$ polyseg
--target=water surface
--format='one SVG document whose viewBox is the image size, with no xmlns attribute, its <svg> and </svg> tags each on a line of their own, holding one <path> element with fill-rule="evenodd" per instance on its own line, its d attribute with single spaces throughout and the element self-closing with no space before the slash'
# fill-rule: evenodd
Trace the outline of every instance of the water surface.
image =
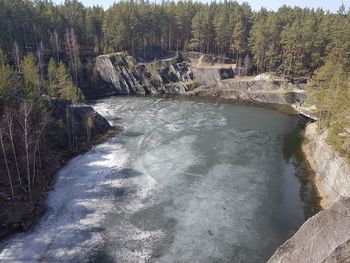
<svg viewBox="0 0 350 263">
<path fill-rule="evenodd" d="M 48 211 L 37 226 L 25 233 L 18 234 L 1 245 L 0 262 L 264 262 L 270 257 L 276 248 L 289 238 L 305 220 L 317 210 L 316 196 L 308 175 L 307 169 L 300 155 L 299 129 L 295 118 L 268 109 L 180 98 L 138 97 L 119 97 L 101 100 L 93 104 L 94 108 L 104 116 L 114 125 L 121 125 L 126 128 L 121 134 L 96 147 L 91 151 L 72 160 L 59 172 L 55 188 L 47 200 Z"/>
</svg>

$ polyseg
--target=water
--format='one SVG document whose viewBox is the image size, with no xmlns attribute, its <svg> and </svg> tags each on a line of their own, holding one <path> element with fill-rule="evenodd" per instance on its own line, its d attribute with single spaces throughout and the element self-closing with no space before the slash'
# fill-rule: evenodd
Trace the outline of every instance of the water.
<svg viewBox="0 0 350 263">
<path fill-rule="evenodd" d="M 72 160 L 59 172 L 54 191 L 50 193 L 47 203 L 48 211 L 37 226 L 25 233 L 18 234 L 2 244 L 0 262 L 204 262 L 264 262 L 271 256 L 275 249 L 290 237 L 305 220 L 317 210 L 316 195 L 308 176 L 308 172 L 300 152 L 299 132 L 295 118 L 267 109 L 180 98 L 138 97 L 119 97 L 98 101 L 92 106 L 113 124 L 123 125 L 125 129 L 121 134 L 96 147 L 91 151 Z"/>
</svg>

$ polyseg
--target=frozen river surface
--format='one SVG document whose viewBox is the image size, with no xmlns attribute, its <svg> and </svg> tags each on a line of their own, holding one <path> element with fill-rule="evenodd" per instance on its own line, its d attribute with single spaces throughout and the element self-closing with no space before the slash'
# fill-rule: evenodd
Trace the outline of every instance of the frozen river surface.
<svg viewBox="0 0 350 263">
<path fill-rule="evenodd" d="M 298 157 L 299 145 L 296 119 L 268 109 L 179 98 L 127 97 L 116 97 L 98 101 L 93 104 L 94 108 L 109 120 L 111 124 L 124 126 L 125 130 L 119 135 L 94 148 L 86 154 L 74 158 L 58 173 L 57 182 L 46 203 L 47 212 L 37 225 L 29 231 L 15 235 L 0 246 L 0 262 L 155 262 L 263 262 L 305 221 L 305 215 L 314 209 L 314 193 L 307 177 L 307 170 L 302 160 Z"/>
</svg>

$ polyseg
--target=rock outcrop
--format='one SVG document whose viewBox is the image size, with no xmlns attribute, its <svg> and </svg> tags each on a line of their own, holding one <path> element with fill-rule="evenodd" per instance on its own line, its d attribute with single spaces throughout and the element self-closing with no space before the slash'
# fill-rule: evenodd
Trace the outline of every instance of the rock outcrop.
<svg viewBox="0 0 350 263">
<path fill-rule="evenodd" d="M 111 127 L 107 120 L 95 111 L 91 106 L 79 104 L 77 105 L 70 105 L 61 101 L 53 101 L 52 113 L 51 115 L 52 121 L 46 132 L 54 145 L 53 147 L 56 147 L 64 151 L 71 148 L 80 148 L 80 145 L 88 143 L 98 137 L 107 132 Z M 64 129 L 57 124 L 63 124 Z"/>
<path fill-rule="evenodd" d="M 105 95 L 116 94 L 167 94 L 172 93 L 179 94 L 205 96 L 215 96 L 239 101 L 269 104 L 276 104 L 288 106 L 295 104 L 300 105 L 305 101 L 306 95 L 302 87 L 297 87 L 287 83 L 284 79 L 273 79 L 268 73 L 257 77 L 237 77 L 238 73 L 235 65 L 230 60 L 226 59 L 194 52 L 187 52 L 184 56 L 180 56 L 146 63 L 137 63 L 135 59 L 123 53 L 118 53 L 99 56 L 96 61 L 95 69 L 98 73 L 100 78 L 104 80 L 105 86 Z"/>
<path fill-rule="evenodd" d="M 282 245 L 269 260 L 268 263 L 285 263 L 312 262 L 317 263 L 350 262 L 350 251 L 349 247 L 350 239 L 350 197 L 342 197 L 328 209 L 322 211 L 317 214 L 304 223 L 294 236 Z"/>
<path fill-rule="evenodd" d="M 254 90 L 249 90 L 233 86 L 233 88 L 198 88 L 191 93 L 192 95 L 197 96 L 201 96 L 206 97 L 210 96 L 229 100 L 255 104 L 264 105 L 277 109 L 289 114 L 296 114 L 295 109 L 291 106 L 303 104 L 306 99 L 306 95 L 304 91 L 296 89 L 294 90 L 288 90 L 280 89 L 274 90 L 270 89 Z"/>
<path fill-rule="evenodd" d="M 95 66 L 101 77 L 107 85 L 106 90 L 110 94 L 112 90 L 116 94 L 147 94 L 151 93 L 155 94 L 174 93 L 182 93 L 187 91 L 193 89 L 192 75 L 187 66 L 187 64 L 176 57 L 163 60 L 156 61 L 149 63 L 138 63 L 131 57 L 121 53 L 117 53 L 110 55 L 102 55 L 97 58 Z"/>
<path fill-rule="evenodd" d="M 322 206 L 326 207 L 335 202 L 340 198 L 345 196 L 350 198 L 350 165 L 347 160 L 336 153 L 326 141 L 327 132 L 318 132 L 316 124 L 311 124 L 306 127 L 305 134 L 305 141 L 303 148 L 309 162 L 315 172 L 318 187 L 323 198 Z"/>
</svg>

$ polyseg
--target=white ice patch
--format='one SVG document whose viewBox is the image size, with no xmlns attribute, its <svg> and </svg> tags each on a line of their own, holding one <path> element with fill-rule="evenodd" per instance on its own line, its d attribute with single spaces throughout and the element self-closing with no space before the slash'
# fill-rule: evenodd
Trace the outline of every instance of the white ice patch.
<svg viewBox="0 0 350 263">
<path fill-rule="evenodd" d="M 114 189 L 121 187 L 125 182 L 112 173 L 112 169 L 123 168 L 128 157 L 128 153 L 118 143 L 109 141 L 97 147 L 93 151 L 72 160 L 59 172 L 54 191 L 50 193 L 47 202 L 47 212 L 38 225 L 29 233 L 18 234 L 9 240 L 0 254 L 0 261 L 8 263 L 21 262 L 81 262 L 88 261 L 90 255 L 103 245 L 103 237 L 99 229 L 107 214 L 114 210 L 113 199 L 113 193 Z"/>
</svg>

